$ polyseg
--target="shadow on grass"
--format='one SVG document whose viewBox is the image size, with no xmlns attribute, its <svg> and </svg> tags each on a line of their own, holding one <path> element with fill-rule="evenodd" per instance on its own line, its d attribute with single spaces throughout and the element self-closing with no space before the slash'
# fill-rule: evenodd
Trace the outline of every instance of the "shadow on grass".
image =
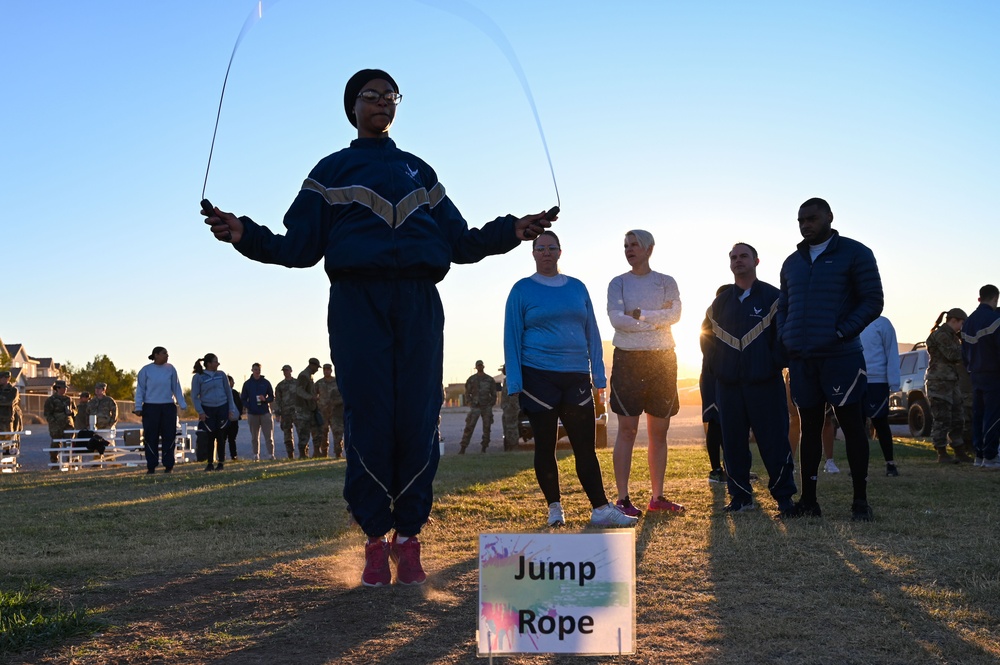
<svg viewBox="0 0 1000 665">
<path fill-rule="evenodd" d="M 874 443 L 868 487 L 877 520 L 871 524 L 850 522 L 851 480 L 846 473 L 834 477 L 820 473 L 818 493 L 825 517 L 781 521 L 762 511 L 727 516 L 716 508 L 709 525 L 708 571 L 720 636 L 711 663 L 917 663 L 996 663 L 1000 658 L 997 592 L 1000 574 L 994 555 L 999 543 L 995 529 L 983 529 L 984 514 L 969 509 L 984 492 L 996 491 L 988 476 L 972 468 L 942 467 L 933 462 L 933 449 L 924 442 L 906 442 L 894 448 L 902 476 L 888 479 L 880 473 L 882 458 Z M 773 507 L 765 489 L 757 487 L 757 499 Z"/>
</svg>

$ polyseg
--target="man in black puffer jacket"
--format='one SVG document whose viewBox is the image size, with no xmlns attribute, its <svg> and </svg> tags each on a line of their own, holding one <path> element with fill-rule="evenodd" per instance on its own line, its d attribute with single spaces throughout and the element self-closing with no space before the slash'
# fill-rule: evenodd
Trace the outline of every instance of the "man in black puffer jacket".
<svg viewBox="0 0 1000 665">
<path fill-rule="evenodd" d="M 853 484 L 852 520 L 871 521 L 872 515 L 866 493 L 869 453 L 867 434 L 864 430 L 861 401 L 866 389 L 866 368 L 859 334 L 882 313 L 883 291 L 877 264 L 871 250 L 859 242 L 841 236 L 831 228 L 833 213 L 824 199 L 812 198 L 800 205 L 798 221 L 803 240 L 782 265 L 777 319 L 780 339 L 788 353 L 792 398 L 800 413 L 802 490 L 796 513 L 807 516 L 821 516 L 816 496 L 817 475 L 821 456 L 821 436 L 826 402 L 831 404 L 843 429 Z"/>
</svg>

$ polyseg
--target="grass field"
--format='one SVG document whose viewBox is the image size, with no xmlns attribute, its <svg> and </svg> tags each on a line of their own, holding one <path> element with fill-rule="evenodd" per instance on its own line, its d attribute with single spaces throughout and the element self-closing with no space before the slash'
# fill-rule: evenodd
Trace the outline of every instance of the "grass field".
<svg viewBox="0 0 1000 665">
<path fill-rule="evenodd" d="M 0 477 L 2 515 L 0 598 L 0 660 L 12 663 L 473 663 L 477 597 L 477 541 L 479 532 L 544 530 L 545 505 L 536 486 L 529 451 L 500 455 L 446 456 L 437 477 L 434 516 L 421 535 L 429 581 L 422 587 L 361 588 L 362 535 L 347 524 L 341 496 L 344 462 L 318 461 L 228 464 L 224 473 L 203 473 L 199 465 L 178 466 L 172 475 L 147 476 L 136 470 L 17 474 Z M 637 529 L 637 654 L 618 658 L 509 657 L 507 663 L 1000 663 L 1000 536 L 998 532 L 1000 473 L 937 464 L 927 442 L 896 441 L 901 477 L 886 478 L 874 444 L 869 494 L 876 522 L 850 522 L 851 483 L 847 474 L 820 477 L 819 498 L 825 517 L 779 522 L 765 487 L 758 487 L 759 511 L 723 516 L 724 486 L 707 484 L 705 452 L 696 448 L 671 449 L 667 496 L 688 506 L 684 516 L 644 516 Z M 590 510 L 565 452 L 560 455 L 569 531 L 585 529 Z M 649 499 L 644 457 L 638 450 L 632 475 L 636 504 Z M 607 487 L 612 487 L 610 451 L 600 451 Z"/>
</svg>

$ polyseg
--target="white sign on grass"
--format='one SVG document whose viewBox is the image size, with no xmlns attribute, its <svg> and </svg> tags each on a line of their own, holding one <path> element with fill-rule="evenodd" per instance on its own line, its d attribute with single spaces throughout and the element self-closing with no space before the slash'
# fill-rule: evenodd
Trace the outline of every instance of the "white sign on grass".
<svg viewBox="0 0 1000 665">
<path fill-rule="evenodd" d="M 480 564 L 479 607 L 477 643 L 479 656 L 521 653 L 569 653 L 594 655 L 634 653 L 635 625 L 635 542 L 633 529 L 579 534 L 480 534 Z"/>
</svg>

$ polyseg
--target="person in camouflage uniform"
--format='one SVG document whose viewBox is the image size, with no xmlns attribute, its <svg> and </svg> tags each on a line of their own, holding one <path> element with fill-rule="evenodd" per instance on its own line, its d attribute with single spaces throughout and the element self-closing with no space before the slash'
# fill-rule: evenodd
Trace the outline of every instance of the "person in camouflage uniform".
<svg viewBox="0 0 1000 665">
<path fill-rule="evenodd" d="M 66 396 L 67 387 L 65 380 L 57 380 L 53 385 L 53 394 L 48 397 L 43 406 L 43 414 L 48 424 L 49 433 L 52 440 L 51 447 L 58 448 L 63 446 L 56 440 L 68 437 L 67 431 L 74 429 L 74 417 L 76 413 L 76 407 L 72 399 Z M 50 463 L 58 463 L 58 454 L 50 451 Z"/>
<path fill-rule="evenodd" d="M 279 421 L 288 458 L 293 460 L 294 454 L 293 426 L 295 419 L 295 405 L 294 392 L 296 381 L 292 376 L 292 368 L 286 364 L 281 368 L 285 378 L 274 387 L 274 418 Z"/>
<path fill-rule="evenodd" d="M 0 371 L 0 432 L 17 432 L 21 430 L 22 424 L 22 419 L 19 402 L 19 390 L 10 383 L 10 371 Z M 12 435 L 0 435 L 0 440 L 12 440 Z"/>
<path fill-rule="evenodd" d="M 87 414 L 89 423 L 89 416 L 96 416 L 96 428 L 99 430 L 109 430 L 115 428 L 118 421 L 118 409 L 115 400 L 106 394 L 107 384 L 102 382 L 96 384 L 94 389 L 95 393 L 94 398 L 89 401 Z"/>
<path fill-rule="evenodd" d="M 332 434 L 335 456 L 337 458 L 341 458 L 343 453 L 342 442 L 344 431 L 344 407 L 342 398 L 335 378 L 332 374 L 332 365 L 328 363 L 323 365 L 323 377 L 316 382 L 316 394 L 318 407 L 322 416 L 323 422 L 319 429 L 317 441 L 320 457 L 327 457 L 329 449 L 328 433 Z"/>
<path fill-rule="evenodd" d="M 482 360 L 476 360 L 476 373 L 469 377 L 465 385 L 465 399 L 470 408 L 460 445 L 460 454 L 464 454 L 468 446 L 477 421 L 481 416 L 482 420 L 482 434 L 481 449 L 484 454 L 489 446 L 490 438 L 490 431 L 493 421 L 492 409 L 496 402 L 497 390 L 495 380 L 484 372 L 484 364 Z"/>
<path fill-rule="evenodd" d="M 963 310 L 956 308 L 940 314 L 926 342 L 929 361 L 925 379 L 927 392 L 931 407 L 932 423 L 932 439 L 939 463 L 955 463 L 972 461 L 965 448 L 963 433 L 964 420 L 963 411 L 963 398 L 960 386 L 960 368 L 962 361 L 960 333 L 967 316 Z M 956 456 L 952 458 L 947 451 L 949 437 Z"/>
<path fill-rule="evenodd" d="M 91 394 L 87 391 L 82 391 L 79 395 L 75 403 L 76 409 L 76 414 L 74 419 L 76 430 L 90 430 L 89 419 L 89 405 L 91 398 Z"/>
<path fill-rule="evenodd" d="M 514 396 L 508 395 L 507 386 L 506 369 L 504 364 L 498 369 L 504 376 L 501 389 L 501 400 L 503 435 L 504 451 L 511 451 L 516 449 L 520 438 L 519 427 L 519 420 L 520 408 L 518 396 Z"/>
<path fill-rule="evenodd" d="M 298 435 L 298 442 L 299 458 L 308 458 L 309 440 L 313 439 L 313 457 L 318 457 L 319 427 L 316 421 L 317 402 L 315 384 L 312 377 L 320 367 L 320 361 L 310 357 L 308 367 L 299 373 L 292 391 L 295 398 L 295 425 Z"/>
</svg>

